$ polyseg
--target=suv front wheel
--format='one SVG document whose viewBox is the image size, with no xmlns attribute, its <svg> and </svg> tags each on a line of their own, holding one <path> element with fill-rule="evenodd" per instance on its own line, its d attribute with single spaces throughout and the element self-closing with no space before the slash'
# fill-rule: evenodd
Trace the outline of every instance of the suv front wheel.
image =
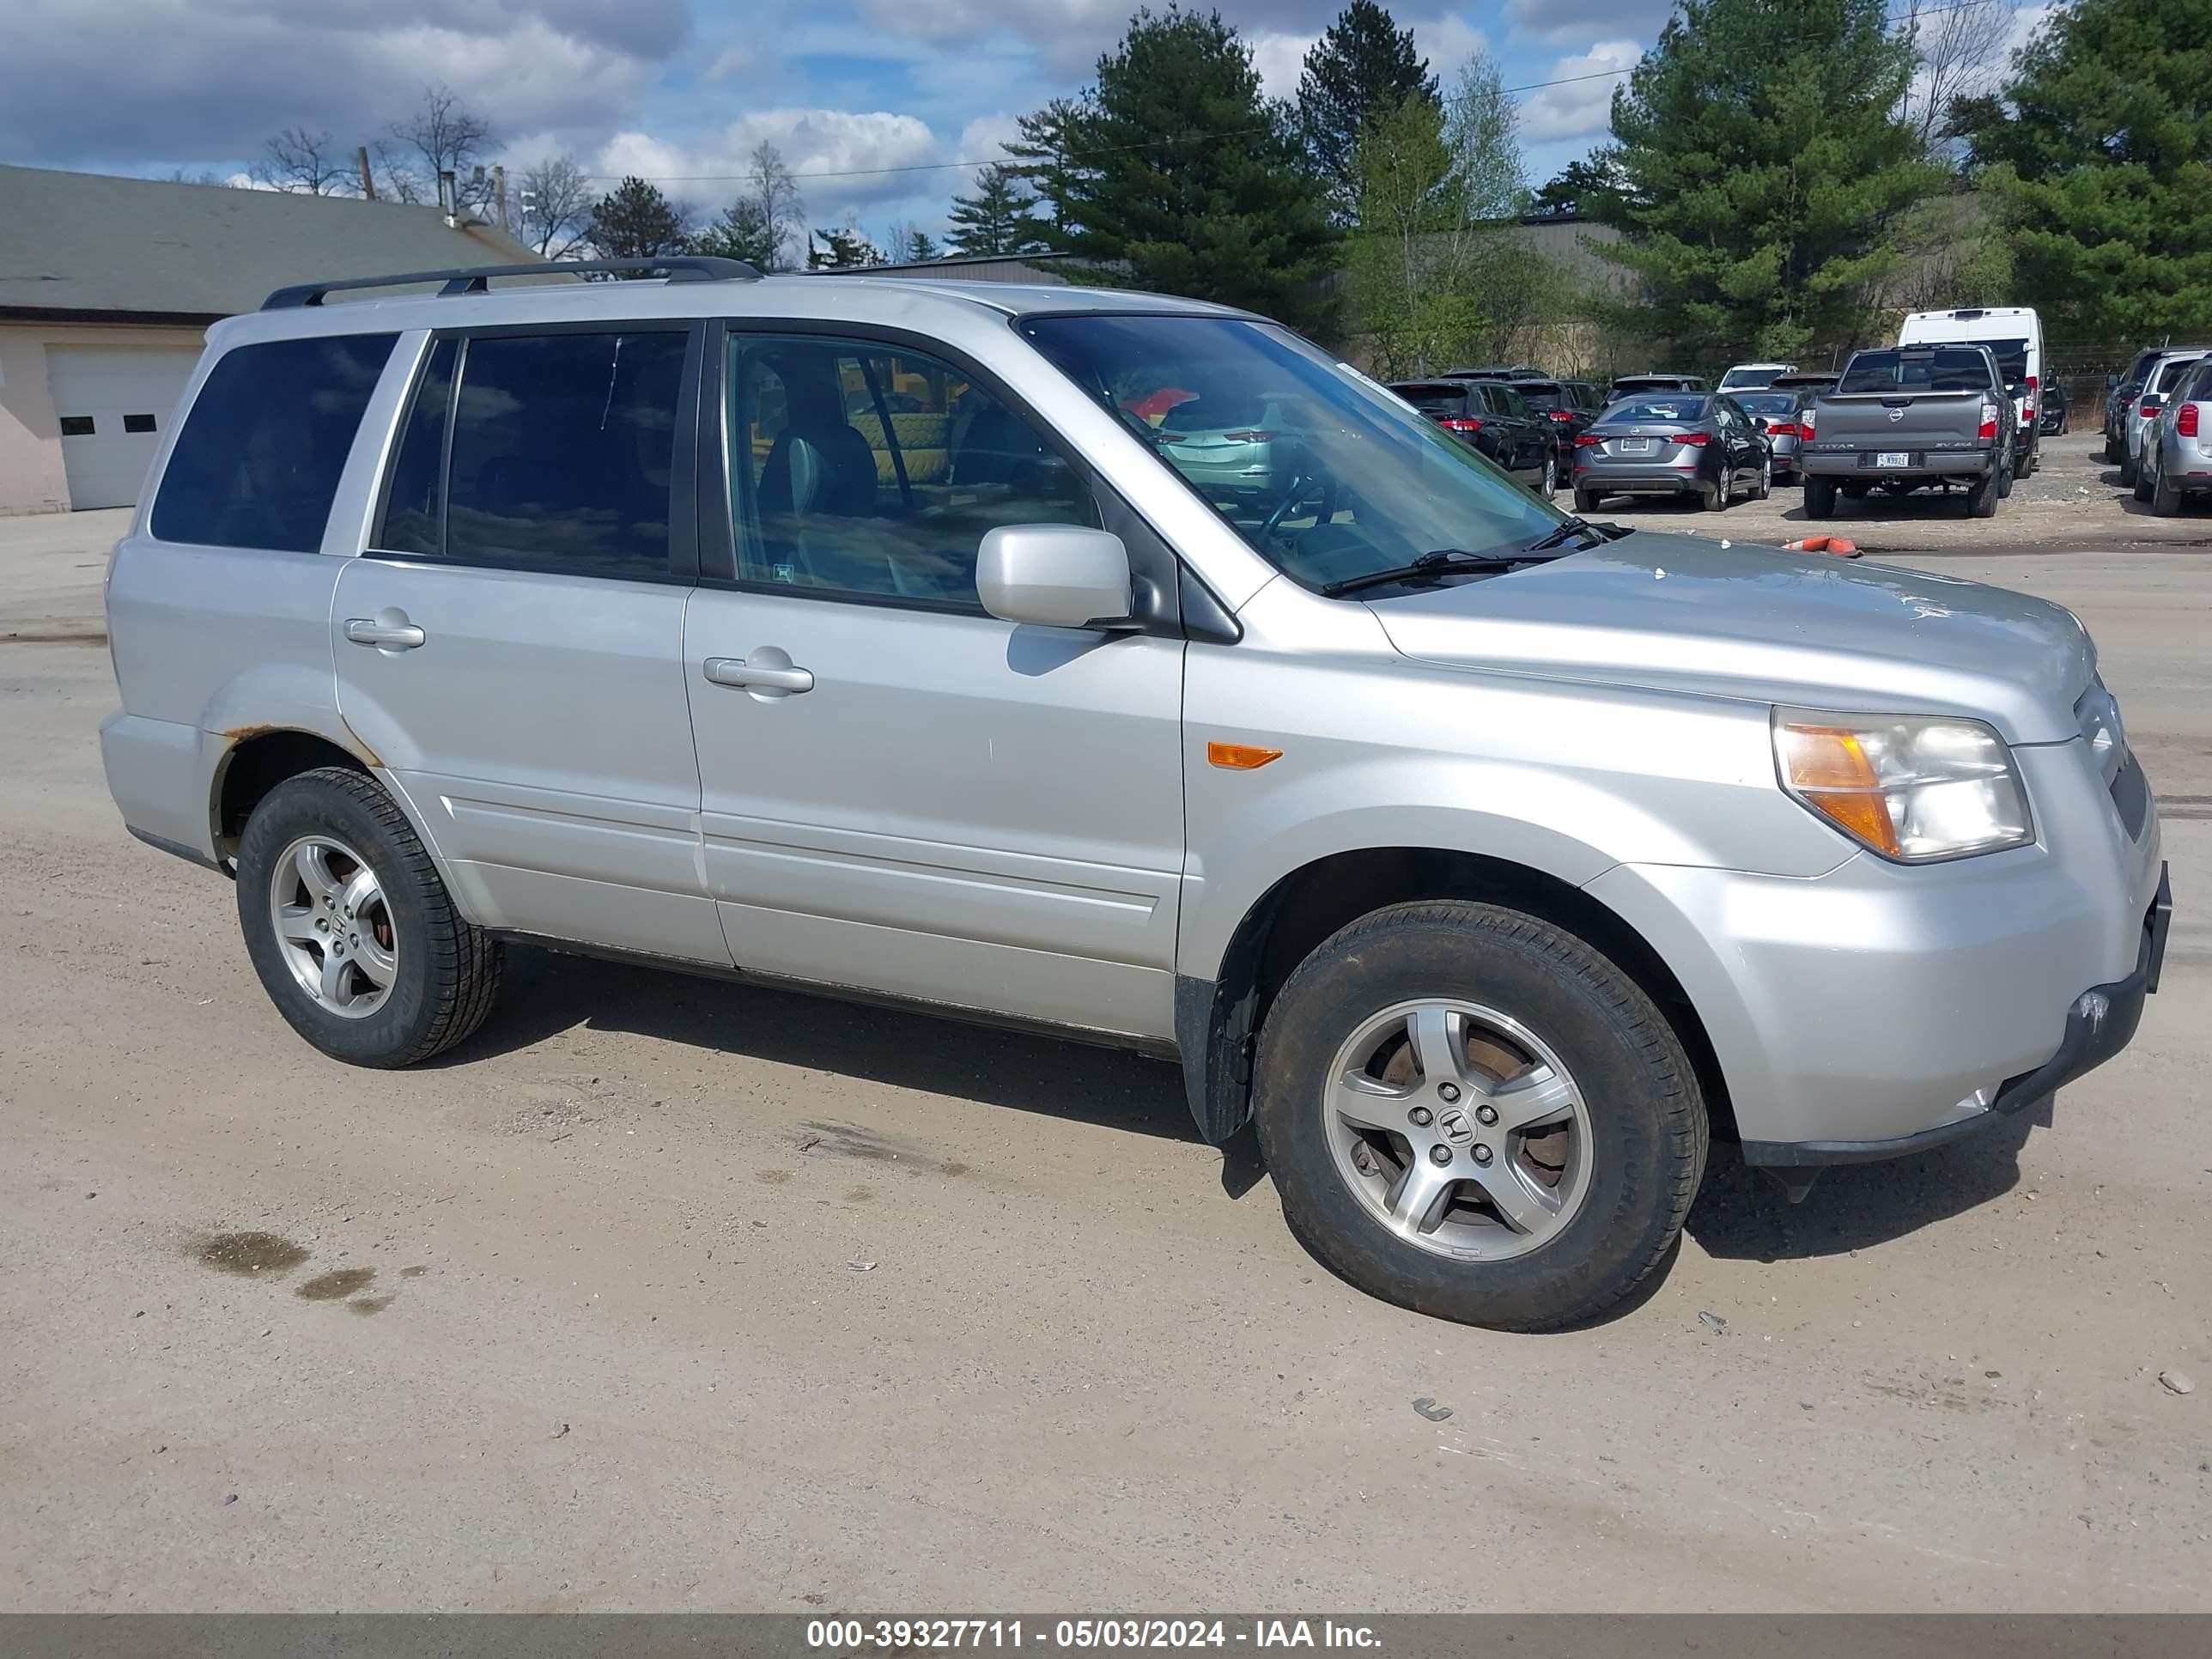
<svg viewBox="0 0 2212 1659">
<path fill-rule="evenodd" d="M 1632 1293 L 1674 1245 L 1703 1174 L 1710 1129 L 1694 1071 L 1671 1025 L 1641 988 L 1587 943 L 1542 920 L 1493 905 L 1454 901 L 1399 904 L 1369 915 L 1334 935 L 1297 969 L 1271 1009 L 1259 1039 L 1254 1110 L 1261 1149 L 1292 1231 L 1323 1263 L 1362 1291 L 1424 1313 L 1499 1329 L 1538 1332 L 1588 1322 Z"/>
<path fill-rule="evenodd" d="M 236 896 L 249 956 L 266 992 L 294 1029 L 324 1054 L 354 1065 L 391 1068 L 426 1060 L 472 1033 L 489 1011 L 504 959 L 498 942 L 460 916 L 428 853 L 391 796 L 372 778 L 344 768 L 325 768 L 297 775 L 279 785 L 255 807 L 240 837 Z"/>
</svg>

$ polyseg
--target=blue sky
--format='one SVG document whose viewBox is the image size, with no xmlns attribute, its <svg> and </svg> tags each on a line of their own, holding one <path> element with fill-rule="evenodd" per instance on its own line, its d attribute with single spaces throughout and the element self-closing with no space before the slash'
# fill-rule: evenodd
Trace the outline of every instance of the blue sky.
<svg viewBox="0 0 2212 1659">
<path fill-rule="evenodd" d="M 294 124 L 328 131 L 349 147 L 407 112 L 427 82 L 442 82 L 494 123 L 511 167 L 563 152 L 609 180 L 635 171 L 709 211 L 732 197 L 744 156 L 762 137 L 776 142 L 799 177 L 812 224 L 854 222 L 878 240 L 896 222 L 934 231 L 969 170 L 942 164 L 995 158 L 1017 116 L 1088 82 L 1096 58 L 1126 27 L 1131 0 L 69 0 L 65 5 L 0 7 L 0 162 L 155 174 L 242 171 L 266 135 Z M 1447 9 L 1437 0 L 1406 0 L 1397 8 L 1444 81 L 1479 46 L 1497 57 L 1509 86 L 1620 69 L 1650 43 L 1669 9 L 1668 0 L 1504 0 Z M 1519 100 L 1532 185 L 1601 138 L 1613 80 L 1597 79 L 1527 94 Z M 1228 0 L 1219 9 L 1248 39 L 1271 91 L 1292 94 L 1304 52 L 1344 0 Z"/>
</svg>

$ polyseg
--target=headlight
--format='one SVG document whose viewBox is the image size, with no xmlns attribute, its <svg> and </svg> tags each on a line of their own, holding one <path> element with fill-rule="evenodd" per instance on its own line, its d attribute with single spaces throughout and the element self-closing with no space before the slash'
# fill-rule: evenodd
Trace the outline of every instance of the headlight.
<svg viewBox="0 0 2212 1659">
<path fill-rule="evenodd" d="M 1872 850 L 1905 863 L 1936 861 L 2027 844 L 2034 837 L 2025 793 L 2008 746 L 1989 726 L 1978 721 L 1955 718 L 1866 715 L 1778 708 L 1771 720 L 1778 776 L 1784 791 Z"/>
</svg>

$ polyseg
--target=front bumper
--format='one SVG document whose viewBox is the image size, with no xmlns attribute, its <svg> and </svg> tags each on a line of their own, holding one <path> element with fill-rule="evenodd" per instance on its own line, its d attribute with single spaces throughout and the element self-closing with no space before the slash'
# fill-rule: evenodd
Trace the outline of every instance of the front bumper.
<svg viewBox="0 0 2212 1659">
<path fill-rule="evenodd" d="M 1809 878 L 1648 863 L 1615 865 L 1585 889 L 1647 941 L 1673 971 L 1710 1042 L 1747 1154 L 1768 1163 L 1881 1158 L 1968 1133 L 2005 1106 L 2016 1110 L 2108 1054 L 2132 1033 L 2134 1020 L 2112 1018 L 2140 971 L 2144 994 L 2154 985 L 2168 905 L 2159 823 L 2147 781 L 2132 763 L 2108 786 L 2087 744 L 2080 739 L 2014 749 L 2037 817 L 2038 842 L 2011 851 L 1915 867 L 1856 852 L 1824 875 Z M 2106 1012 L 2093 1019 L 2083 1006 L 2085 989 L 2103 994 Z"/>
<path fill-rule="evenodd" d="M 1921 1152 L 1972 1136 L 2051 1098 L 2057 1091 L 2118 1054 L 2134 1038 L 2147 997 L 2158 990 L 2172 912 L 2170 877 L 2162 865 L 2157 894 L 2146 914 L 2136 970 L 2123 979 L 2091 988 L 2076 997 L 2068 1011 L 2064 1033 L 2057 1051 L 2040 1066 L 2003 1082 L 1985 1111 L 1906 1135 L 1883 1139 L 1777 1142 L 1745 1139 L 1741 1146 L 1747 1164 L 1781 1167 L 1810 1167 L 1873 1162 Z"/>
</svg>

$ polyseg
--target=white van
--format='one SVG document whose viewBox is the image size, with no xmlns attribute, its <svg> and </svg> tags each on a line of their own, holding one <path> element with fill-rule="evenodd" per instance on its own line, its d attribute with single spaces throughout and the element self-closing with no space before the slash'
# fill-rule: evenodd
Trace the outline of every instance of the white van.
<svg viewBox="0 0 2212 1659">
<path fill-rule="evenodd" d="M 1898 342 L 1899 345 L 1969 343 L 1985 345 L 1993 352 L 2008 382 L 2025 388 L 2014 399 L 2018 418 L 2016 477 L 2026 477 L 2033 472 L 2039 459 L 2039 423 L 2037 417 L 2038 392 L 2041 378 L 2043 337 L 2038 313 L 2027 307 L 1964 308 L 1911 313 L 1905 319 Z"/>
</svg>

